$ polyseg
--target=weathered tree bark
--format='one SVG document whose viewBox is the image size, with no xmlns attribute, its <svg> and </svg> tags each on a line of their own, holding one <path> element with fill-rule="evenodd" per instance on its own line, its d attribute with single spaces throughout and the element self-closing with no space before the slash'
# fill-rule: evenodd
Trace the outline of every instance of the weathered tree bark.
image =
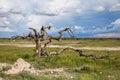
<svg viewBox="0 0 120 80">
<path fill-rule="evenodd" d="M 40 40 L 38 39 L 35 40 L 36 45 L 36 49 L 35 54 L 36 52 L 35 56 L 39 58 L 40 56 L 41 58 L 41 47 Z"/>
<path fill-rule="evenodd" d="M 40 36 L 38 32 L 37 33 L 36 29 L 30 28 L 28 28 L 34 31 L 34 35 L 33 36 L 31 32 L 29 36 L 33 38 L 36 44 L 35 56 L 39 58 L 39 56 L 40 58 L 42 53 L 41 52 L 42 47 L 41 46 L 40 39 L 39 35 Z"/>
</svg>

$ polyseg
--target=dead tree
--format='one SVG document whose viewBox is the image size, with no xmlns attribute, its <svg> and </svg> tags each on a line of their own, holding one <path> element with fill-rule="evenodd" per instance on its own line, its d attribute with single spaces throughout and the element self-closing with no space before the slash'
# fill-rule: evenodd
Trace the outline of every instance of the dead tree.
<svg viewBox="0 0 120 80">
<path fill-rule="evenodd" d="M 24 38 L 29 38 L 34 39 L 36 45 L 35 52 L 35 56 L 39 58 L 42 56 L 47 55 L 47 56 L 52 55 L 59 55 L 64 52 L 64 51 L 69 49 L 79 53 L 79 56 L 88 57 L 90 57 L 94 59 L 94 60 L 99 59 L 104 59 L 102 58 L 109 59 L 109 56 L 107 55 L 99 56 L 92 54 L 84 54 L 82 50 L 80 49 L 79 49 L 72 47 L 67 47 L 55 52 L 49 52 L 47 49 L 48 43 L 49 45 L 52 41 L 53 40 L 57 40 L 58 41 L 62 40 L 63 33 L 67 31 L 68 31 L 69 35 L 72 37 L 74 37 L 73 32 L 71 29 L 71 27 L 65 28 L 57 32 L 59 33 L 58 37 L 48 36 L 48 34 L 46 30 L 48 29 L 49 31 L 51 28 L 51 26 L 46 26 L 48 27 L 42 26 L 40 30 L 40 31 L 39 33 L 36 29 L 32 28 L 28 28 L 34 32 L 34 35 L 31 31 L 27 36 L 22 36 L 24 37 L 20 36 L 11 37 L 16 39 L 17 37 Z M 46 41 L 47 39 L 47 41 L 44 45 L 42 48 L 41 41 Z"/>
<path fill-rule="evenodd" d="M 37 30 L 33 28 L 28 28 L 31 29 L 34 33 L 34 35 L 31 31 L 29 34 L 30 35 L 28 35 L 24 38 L 29 38 L 27 37 L 34 39 L 36 45 L 35 52 L 35 56 L 39 58 L 40 57 L 44 55 L 50 55 L 50 54 L 46 49 L 48 44 L 51 43 L 53 39 L 59 41 L 61 40 L 63 33 L 63 32 L 71 30 L 69 29 L 71 28 L 66 28 L 64 29 L 59 31 L 58 33 L 59 33 L 58 37 L 48 36 L 48 34 L 46 30 L 48 29 L 49 31 L 51 28 L 51 26 L 46 26 L 48 27 L 42 26 L 39 33 L 38 31 L 37 33 Z M 47 40 L 49 41 L 45 43 L 43 47 L 41 45 L 41 41 L 44 41 Z"/>
</svg>

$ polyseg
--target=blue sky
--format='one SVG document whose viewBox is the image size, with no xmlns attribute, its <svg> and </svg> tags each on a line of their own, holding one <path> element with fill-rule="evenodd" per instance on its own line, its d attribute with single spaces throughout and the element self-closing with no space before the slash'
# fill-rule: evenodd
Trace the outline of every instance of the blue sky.
<svg viewBox="0 0 120 80">
<path fill-rule="evenodd" d="M 114 38 L 119 37 L 120 39 L 120 0 L 0 0 L 0 36 L 1 38 L 14 36 L 15 35 L 23 35 L 24 32 L 26 35 L 31 31 L 27 28 L 31 27 L 35 28 L 39 30 L 43 24 L 43 26 L 46 26 L 51 25 L 52 27 L 51 31 L 47 31 L 52 35 L 57 36 L 57 31 L 66 27 L 74 27 L 74 35 L 77 37 L 95 37 L 100 38 L 98 37 L 107 38 Z M 66 33 L 64 33 L 65 38 L 70 36 Z"/>
</svg>

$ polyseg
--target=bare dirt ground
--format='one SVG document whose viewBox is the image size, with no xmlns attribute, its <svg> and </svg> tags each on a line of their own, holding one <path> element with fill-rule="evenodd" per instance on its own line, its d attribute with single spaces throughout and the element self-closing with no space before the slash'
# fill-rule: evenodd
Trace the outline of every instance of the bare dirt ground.
<svg viewBox="0 0 120 80">
<path fill-rule="evenodd" d="M 11 69 L 7 70 L 8 71 L 4 71 L 4 73 L 9 74 L 17 74 L 21 72 L 26 71 L 33 74 L 41 76 L 43 76 L 47 75 L 45 76 L 50 75 L 56 77 L 61 76 L 65 76 L 67 78 L 71 78 L 72 77 L 73 79 L 73 74 L 71 77 L 71 74 L 67 72 L 66 73 L 67 68 L 61 68 L 47 69 L 42 69 L 40 70 L 35 68 L 29 63 L 25 61 L 21 58 L 17 59 L 17 60 L 12 66 L 11 64 Z M 10 64 L 4 63 L 0 63 L 0 67 L 6 66 Z M 0 80 L 3 80 L 1 77 Z"/>
<path fill-rule="evenodd" d="M 120 47 L 76 47 L 76 49 L 90 50 L 102 50 L 115 51 L 120 51 Z M 7 45 L 11 46 L 24 47 L 35 47 L 35 45 L 33 44 L 14 44 L 8 43 L 10 44 L 0 43 L 0 45 Z M 48 45 L 48 47 L 55 48 L 60 48 L 71 47 L 73 46 L 68 46 L 54 45 Z"/>
</svg>

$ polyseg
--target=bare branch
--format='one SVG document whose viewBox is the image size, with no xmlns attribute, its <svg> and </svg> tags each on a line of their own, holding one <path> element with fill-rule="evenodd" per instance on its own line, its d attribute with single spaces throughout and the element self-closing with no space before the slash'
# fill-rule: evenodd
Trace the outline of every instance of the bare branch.
<svg viewBox="0 0 120 80">
<path fill-rule="evenodd" d="M 52 39 L 59 41 L 63 38 L 62 37 L 63 32 L 68 31 L 68 32 L 72 38 L 73 36 L 74 38 L 72 30 L 70 28 L 66 28 L 64 29 L 59 31 L 58 34 L 59 32 L 59 37 L 55 37 L 49 36 L 44 40 L 50 40 L 44 44 L 44 48 L 46 48 L 49 43 L 51 43 Z M 50 26 L 46 27 L 42 26 L 42 30 L 43 29 L 49 28 L 48 29 L 52 27 Z M 43 34 L 44 33 L 47 31 L 43 30 Z"/>
<path fill-rule="evenodd" d="M 26 38 L 31 37 L 29 38 L 35 39 L 35 37 L 32 33 L 31 31 L 26 37 Z"/>
<path fill-rule="evenodd" d="M 59 55 L 65 51 L 65 50 L 69 49 L 79 53 L 79 56 L 88 57 L 90 57 L 94 59 L 94 60 L 99 59 L 108 59 L 109 60 L 110 59 L 108 55 L 104 55 L 100 56 L 101 55 L 88 54 L 83 54 L 83 51 L 81 49 L 77 49 L 73 47 L 67 47 L 63 49 L 62 49 L 57 52 L 51 52 L 50 55 Z"/>
<path fill-rule="evenodd" d="M 44 48 L 46 48 L 48 44 L 50 44 L 52 42 L 50 38 L 49 41 L 44 44 Z"/>
<path fill-rule="evenodd" d="M 36 29 L 32 28 L 28 28 L 34 31 L 36 38 L 38 34 L 37 33 Z"/>
<path fill-rule="evenodd" d="M 46 29 L 49 29 L 50 31 L 51 27 L 52 26 L 46 26 L 48 27 L 42 26 L 40 30 L 42 35 L 44 35 L 44 36 L 49 34 L 46 32 Z"/>
<path fill-rule="evenodd" d="M 74 35 L 72 30 L 70 29 L 72 28 L 69 28 L 68 32 L 73 39 L 74 37 Z"/>
<path fill-rule="evenodd" d="M 50 31 L 51 27 L 52 26 L 48 26 L 46 27 L 45 28 L 45 29 L 49 29 Z"/>
<path fill-rule="evenodd" d="M 59 33 L 59 35 L 58 39 L 61 40 L 62 38 L 62 36 L 63 32 L 68 31 L 69 35 L 72 37 L 74 37 L 73 33 L 70 27 L 68 28 L 64 28 L 66 29 L 61 30 L 57 33 Z"/>
</svg>

